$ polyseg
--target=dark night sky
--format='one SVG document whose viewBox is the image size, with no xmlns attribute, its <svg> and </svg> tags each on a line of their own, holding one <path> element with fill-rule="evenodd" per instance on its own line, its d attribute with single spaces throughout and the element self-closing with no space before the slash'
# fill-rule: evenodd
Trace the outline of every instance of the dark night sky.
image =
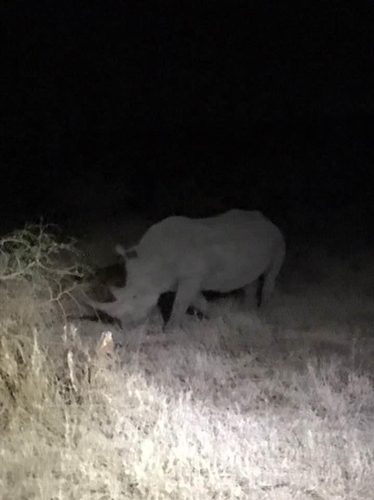
<svg viewBox="0 0 374 500">
<path fill-rule="evenodd" d="M 12 199 L 14 217 L 49 212 L 57 217 L 71 215 L 77 210 L 95 211 L 97 204 L 109 217 L 129 208 L 146 213 L 180 211 L 203 212 L 213 206 L 225 208 L 238 205 L 292 213 L 304 204 L 326 206 L 369 202 L 371 174 L 374 157 L 372 137 L 374 106 L 374 8 L 369 1 L 299 2 L 198 2 L 172 3 L 146 2 L 49 2 L 45 0 L 34 4 L 15 2 L 0 6 L 1 32 L 1 161 L 3 169 L 2 212 Z M 208 207 L 204 207 L 203 199 L 215 200 Z"/>
</svg>

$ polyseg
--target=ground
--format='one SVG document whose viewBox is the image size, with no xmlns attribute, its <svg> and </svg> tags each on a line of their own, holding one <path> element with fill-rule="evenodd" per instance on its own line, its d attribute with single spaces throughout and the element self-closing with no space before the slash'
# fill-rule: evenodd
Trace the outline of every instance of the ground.
<svg viewBox="0 0 374 500">
<path fill-rule="evenodd" d="M 6 294 L 1 315 L 0 380 L 0 419 L 2 438 L 0 458 L 0 489 L 4 499 L 32 498 L 65 499 L 267 499 L 358 500 L 371 498 L 374 487 L 374 393 L 372 360 L 374 351 L 373 330 L 374 310 L 373 253 L 366 247 L 344 256 L 328 251 L 326 246 L 300 244 L 296 253 L 291 248 L 273 300 L 265 308 L 245 310 L 234 298 L 210 304 L 210 321 L 187 317 L 184 326 L 168 335 L 161 333 L 159 318 L 133 331 L 124 332 L 116 327 L 88 321 L 47 321 L 53 314 L 52 307 L 41 316 L 37 313 L 40 303 L 24 284 L 25 292 L 12 297 Z M 106 264 L 111 260 L 112 236 L 88 235 L 82 247 L 91 248 L 97 263 Z M 98 250 L 95 238 L 108 242 Z M 130 241 L 135 234 L 128 230 Z"/>
</svg>

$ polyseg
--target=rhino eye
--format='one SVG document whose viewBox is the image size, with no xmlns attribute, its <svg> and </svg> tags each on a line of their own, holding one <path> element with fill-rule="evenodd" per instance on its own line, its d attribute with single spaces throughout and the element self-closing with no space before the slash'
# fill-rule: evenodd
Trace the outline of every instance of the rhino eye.
<svg viewBox="0 0 374 500">
<path fill-rule="evenodd" d="M 126 252 L 125 253 L 125 257 L 130 260 L 133 259 L 137 258 L 138 256 L 138 254 L 136 250 L 130 250 Z"/>
</svg>

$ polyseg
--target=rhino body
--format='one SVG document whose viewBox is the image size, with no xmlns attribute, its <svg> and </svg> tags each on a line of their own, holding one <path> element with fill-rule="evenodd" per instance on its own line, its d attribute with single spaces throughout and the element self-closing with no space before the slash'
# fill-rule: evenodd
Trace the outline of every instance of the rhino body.
<svg viewBox="0 0 374 500">
<path fill-rule="evenodd" d="M 126 269 L 126 287 L 110 287 L 116 301 L 108 303 L 90 301 L 90 305 L 112 316 L 120 318 L 123 324 L 143 321 L 157 304 L 160 296 L 167 292 L 176 292 L 168 327 L 178 326 L 190 306 L 205 314 L 207 307 L 207 302 L 202 292 L 207 290 L 224 293 L 243 288 L 246 295 L 250 293 L 252 283 L 263 275 L 262 288 L 260 302 L 265 303 L 274 291 L 275 281 L 285 258 L 285 240 L 280 230 L 259 211 L 247 211 L 235 209 L 213 217 L 196 219 L 180 216 L 169 217 L 150 227 L 143 236 L 137 245 L 127 250 L 117 244 L 117 252 L 123 256 Z"/>
</svg>

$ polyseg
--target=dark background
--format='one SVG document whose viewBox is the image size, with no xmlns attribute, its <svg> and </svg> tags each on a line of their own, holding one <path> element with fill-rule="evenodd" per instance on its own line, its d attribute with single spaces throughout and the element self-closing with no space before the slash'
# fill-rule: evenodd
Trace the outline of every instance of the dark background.
<svg viewBox="0 0 374 500">
<path fill-rule="evenodd" d="M 374 4 L 370 1 L 296 2 L 265 1 L 133 2 L 61 2 L 45 1 L 22 3 L 15 1 L 0 4 L 1 33 L 0 92 L 1 225 L 4 229 L 42 215 L 63 225 L 76 218 L 106 220 L 134 213 L 155 220 L 173 213 L 202 216 L 237 207 L 262 210 L 287 232 L 319 231 L 322 235 L 337 227 L 350 238 L 353 228 L 370 241 L 373 232 L 374 104 Z"/>
</svg>

